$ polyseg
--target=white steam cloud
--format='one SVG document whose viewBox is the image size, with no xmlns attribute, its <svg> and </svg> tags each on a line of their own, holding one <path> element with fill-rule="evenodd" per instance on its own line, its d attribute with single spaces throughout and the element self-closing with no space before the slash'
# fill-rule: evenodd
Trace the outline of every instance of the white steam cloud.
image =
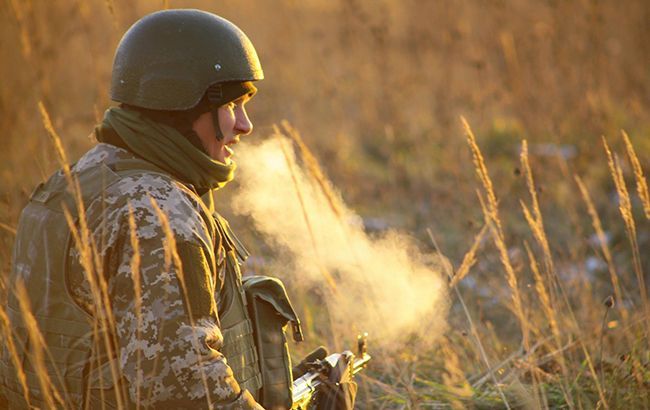
<svg viewBox="0 0 650 410">
<path fill-rule="evenodd" d="M 432 340 L 444 330 L 448 305 L 445 282 L 434 257 L 420 253 L 408 237 L 395 233 L 390 233 L 377 238 L 368 236 L 364 231 L 359 217 L 343 205 L 340 197 L 334 198 L 343 215 L 337 215 L 327 197 L 312 174 L 298 165 L 290 141 L 283 137 L 273 137 L 258 145 L 247 144 L 238 150 L 238 177 L 241 187 L 235 194 L 233 205 L 235 211 L 252 217 L 256 228 L 279 253 L 277 257 L 284 268 L 275 274 L 284 281 L 291 294 L 316 289 L 323 295 L 333 331 L 343 333 L 335 336 L 347 337 L 352 333 L 368 330 L 373 344 L 386 347 L 416 334 L 424 340 Z"/>
</svg>

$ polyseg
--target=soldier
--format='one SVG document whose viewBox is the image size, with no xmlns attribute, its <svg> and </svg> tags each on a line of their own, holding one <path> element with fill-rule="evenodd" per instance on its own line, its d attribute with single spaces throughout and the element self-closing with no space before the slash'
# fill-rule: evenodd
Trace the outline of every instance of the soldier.
<svg viewBox="0 0 650 410">
<path fill-rule="evenodd" d="M 106 111 L 104 120 L 94 131 L 99 142 L 72 166 L 72 176 L 78 181 L 83 205 L 79 207 L 64 171 L 59 171 L 36 189 L 21 216 L 15 247 L 12 281 L 22 280 L 47 351 L 46 367 L 39 367 L 34 334 L 14 293 L 10 294 L 7 310 L 13 325 L 17 355 L 5 350 L 2 359 L 2 384 L 10 407 L 129 408 L 133 407 L 255 409 L 263 408 L 255 401 L 263 381 L 241 286 L 240 265 L 248 254 L 231 232 L 227 222 L 213 211 L 210 192 L 227 184 L 234 177 L 233 146 L 253 129 L 244 107 L 257 91 L 253 83 L 264 78 L 254 46 L 242 31 L 224 18 L 197 10 L 170 10 L 153 13 L 136 22 L 125 34 L 116 51 L 112 74 L 111 98 L 121 104 Z M 27 393 L 16 369 L 15 362 L 23 363 Z M 84 218 L 89 234 L 84 242 Z M 77 222 L 71 230 L 66 219 Z"/>
<path fill-rule="evenodd" d="M 10 284 L 17 287 L 8 297 L 7 314 L 13 328 L 13 344 L 6 343 L 0 363 L 2 389 L 10 408 L 194 408 L 253 409 L 290 407 L 292 374 L 283 329 L 292 320 L 295 338 L 301 339 L 299 323 L 280 280 L 258 276 L 244 282 L 239 268 L 248 255 L 223 218 L 215 212 L 211 193 L 234 178 L 233 147 L 253 129 L 245 107 L 257 90 L 253 83 L 264 78 L 254 46 L 239 28 L 219 16 L 196 10 L 167 10 L 145 16 L 127 31 L 115 52 L 110 97 L 120 105 L 109 109 L 94 132 L 99 143 L 68 169 L 61 170 L 36 188 L 18 223 Z M 342 361 L 344 372 L 323 391 L 321 402 L 329 408 L 352 407 L 357 386 L 345 375 L 349 367 Z M 275 303 L 257 303 L 257 296 Z"/>
</svg>

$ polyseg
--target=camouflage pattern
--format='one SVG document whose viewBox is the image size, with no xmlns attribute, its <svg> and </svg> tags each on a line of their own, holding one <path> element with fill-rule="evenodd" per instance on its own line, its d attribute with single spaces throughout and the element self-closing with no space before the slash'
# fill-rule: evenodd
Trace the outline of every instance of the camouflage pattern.
<svg viewBox="0 0 650 410">
<path fill-rule="evenodd" d="M 190 321 L 176 266 L 165 263 L 164 230 L 150 199 L 154 199 L 167 216 L 178 248 L 199 248 L 203 252 L 179 252 L 184 272 L 194 269 L 206 270 L 217 300 L 224 281 L 225 260 L 220 247 L 221 240 L 213 218 L 198 196 L 190 189 L 167 175 L 138 170 L 108 187 L 100 197 L 86 205 L 88 224 L 101 254 L 115 321 L 119 355 L 117 359 L 132 402 L 137 398 L 141 406 L 163 408 L 206 407 L 206 383 L 209 388 L 207 395 L 217 408 L 248 409 L 261 409 L 248 391 L 242 392 L 222 352 L 223 338 L 216 315 L 194 315 L 194 326 Z M 123 160 L 135 159 L 132 154 L 114 146 L 100 143 L 84 155 L 74 166 L 74 171 L 81 171 L 104 163 L 110 166 Z M 70 290 L 78 304 L 90 311 L 94 302 L 89 284 L 83 273 L 75 250 L 70 255 Z M 129 220 L 130 207 L 134 213 L 140 258 L 141 294 L 140 325 L 138 319 L 131 262 L 134 252 L 130 239 Z"/>
</svg>

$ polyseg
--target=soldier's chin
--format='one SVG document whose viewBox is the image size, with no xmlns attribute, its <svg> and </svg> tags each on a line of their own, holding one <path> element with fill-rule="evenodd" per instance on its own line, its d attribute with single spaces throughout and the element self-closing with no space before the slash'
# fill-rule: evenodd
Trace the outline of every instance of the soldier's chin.
<svg viewBox="0 0 650 410">
<path fill-rule="evenodd" d="M 230 157 L 230 156 L 219 155 L 218 158 L 214 158 L 218 161 L 226 165 L 230 165 L 232 161 Z"/>
<path fill-rule="evenodd" d="M 225 144 L 222 150 L 221 149 L 220 156 L 223 158 L 219 160 L 228 166 L 232 162 L 231 159 L 232 155 L 233 156 L 234 152 L 231 148 L 226 145 Z"/>
<path fill-rule="evenodd" d="M 212 153 L 213 154 L 209 156 L 214 160 L 220 162 L 224 164 L 229 165 L 231 162 L 230 156 L 231 158 L 232 154 L 233 153 L 226 151 L 223 147 L 216 152 Z"/>
</svg>

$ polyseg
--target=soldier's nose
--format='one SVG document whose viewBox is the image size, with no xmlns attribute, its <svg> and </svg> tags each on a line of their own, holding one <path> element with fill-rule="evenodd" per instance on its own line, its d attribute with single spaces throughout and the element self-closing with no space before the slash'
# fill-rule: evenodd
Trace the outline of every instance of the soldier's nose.
<svg viewBox="0 0 650 410">
<path fill-rule="evenodd" d="M 253 125 L 248 116 L 246 111 L 244 107 L 241 108 L 237 113 L 236 129 L 240 135 L 247 135 L 251 133 L 253 129 Z"/>
</svg>

